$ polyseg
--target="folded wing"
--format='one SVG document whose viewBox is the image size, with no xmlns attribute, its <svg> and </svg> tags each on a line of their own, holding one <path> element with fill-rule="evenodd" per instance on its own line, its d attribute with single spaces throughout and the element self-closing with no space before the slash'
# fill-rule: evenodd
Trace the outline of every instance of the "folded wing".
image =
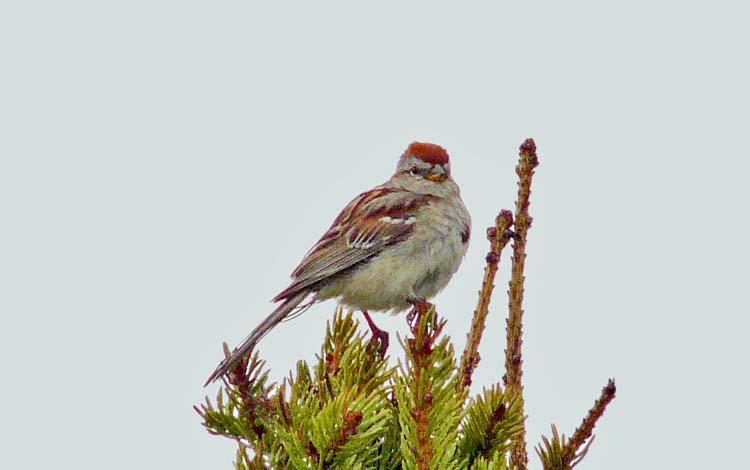
<svg viewBox="0 0 750 470">
<path fill-rule="evenodd" d="M 394 188 L 378 188 L 359 195 L 347 205 L 328 230 L 306 255 L 300 264 L 292 273 L 293 283 L 273 300 L 275 301 L 287 299 L 325 279 L 342 274 L 376 255 L 387 246 L 401 242 L 411 234 L 417 211 L 435 197 Z"/>
</svg>

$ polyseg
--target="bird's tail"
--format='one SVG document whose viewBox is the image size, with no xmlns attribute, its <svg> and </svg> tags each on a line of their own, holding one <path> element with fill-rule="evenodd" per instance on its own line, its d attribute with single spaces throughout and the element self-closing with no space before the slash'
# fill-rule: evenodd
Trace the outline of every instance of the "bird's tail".
<svg viewBox="0 0 750 470">
<path fill-rule="evenodd" d="M 252 351 L 258 342 L 262 338 L 274 327 L 290 315 L 308 295 L 310 292 L 301 292 L 287 299 L 261 322 L 242 342 L 233 352 L 218 365 L 216 369 L 210 376 L 204 385 L 205 386 L 230 372 L 240 361 L 246 355 Z"/>
</svg>

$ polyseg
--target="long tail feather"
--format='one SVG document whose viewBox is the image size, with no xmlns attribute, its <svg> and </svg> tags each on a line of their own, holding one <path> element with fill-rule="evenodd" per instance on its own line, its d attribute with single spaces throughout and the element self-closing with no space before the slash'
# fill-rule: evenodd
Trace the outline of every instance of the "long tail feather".
<svg viewBox="0 0 750 470">
<path fill-rule="evenodd" d="M 210 376 L 204 385 L 205 386 L 217 380 L 231 371 L 243 357 L 251 352 L 259 341 L 274 327 L 292 313 L 307 296 L 310 292 L 301 292 L 296 295 L 286 300 L 260 323 L 242 342 L 232 353 L 230 356 L 224 359 Z"/>
</svg>

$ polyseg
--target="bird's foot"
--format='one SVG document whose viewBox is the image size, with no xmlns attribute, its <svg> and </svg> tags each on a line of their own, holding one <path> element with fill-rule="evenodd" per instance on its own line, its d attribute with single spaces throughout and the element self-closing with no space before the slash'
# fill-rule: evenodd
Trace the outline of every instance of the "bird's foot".
<svg viewBox="0 0 750 470">
<path fill-rule="evenodd" d="M 377 327 L 367 311 L 362 311 L 363 314 L 372 332 L 372 338 L 367 347 L 368 351 L 375 347 L 375 342 L 379 342 L 378 351 L 381 360 L 385 357 L 389 344 L 389 334 L 388 332 Z"/>
<path fill-rule="evenodd" d="M 416 326 L 414 323 L 416 319 L 420 318 L 423 315 L 427 313 L 432 306 L 433 305 L 425 300 L 421 299 L 408 299 L 407 302 L 411 304 L 413 308 L 408 312 L 406 318 L 408 323 L 413 330 Z"/>
</svg>

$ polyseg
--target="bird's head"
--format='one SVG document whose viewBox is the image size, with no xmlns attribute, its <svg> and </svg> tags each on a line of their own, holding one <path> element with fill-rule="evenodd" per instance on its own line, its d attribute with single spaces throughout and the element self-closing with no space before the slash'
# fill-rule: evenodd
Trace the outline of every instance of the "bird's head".
<svg viewBox="0 0 750 470">
<path fill-rule="evenodd" d="M 439 194 L 443 192 L 442 186 L 455 186 L 450 175 L 450 164 L 448 154 L 444 148 L 436 144 L 417 142 L 413 142 L 408 147 L 399 160 L 393 179 L 398 186 L 420 193 L 435 193 Z"/>
</svg>

